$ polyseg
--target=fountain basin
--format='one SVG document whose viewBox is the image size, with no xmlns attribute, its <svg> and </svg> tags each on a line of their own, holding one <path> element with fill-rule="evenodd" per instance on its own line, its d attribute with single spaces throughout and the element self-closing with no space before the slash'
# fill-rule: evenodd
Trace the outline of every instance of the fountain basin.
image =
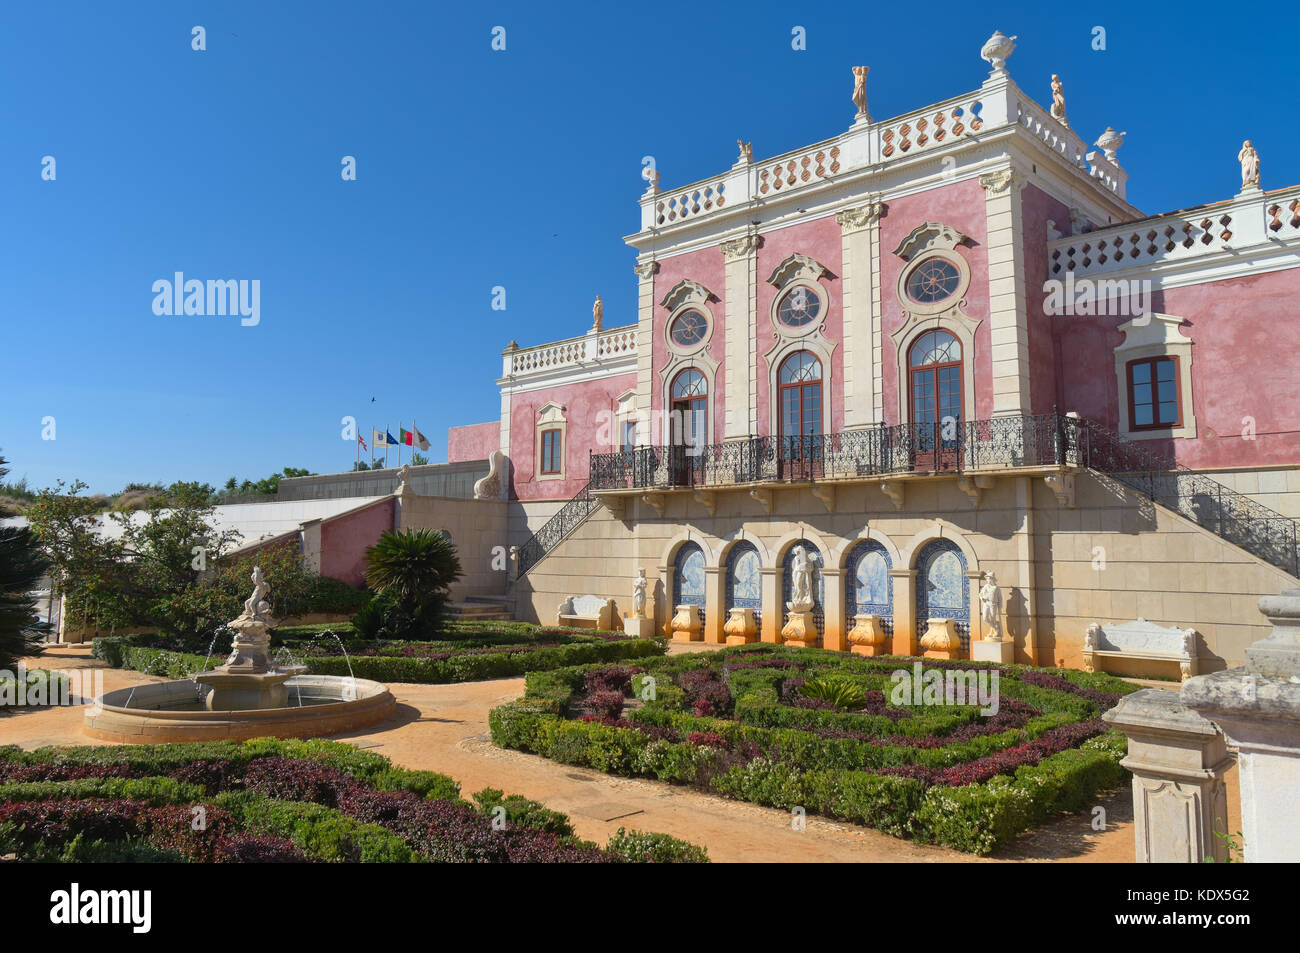
<svg viewBox="0 0 1300 953">
<path fill-rule="evenodd" d="M 274 671 L 261 672 L 241 671 L 225 666 L 193 676 L 192 680 L 202 686 L 210 686 L 212 690 L 206 694 L 205 707 L 210 711 L 234 711 L 272 709 L 286 707 L 290 704 L 289 691 L 286 683 L 290 678 L 306 671 L 306 666 L 296 665 Z"/>
<path fill-rule="evenodd" d="M 85 712 L 83 730 L 90 738 L 117 743 L 154 743 L 249 739 L 257 737 L 302 738 L 333 734 L 371 725 L 393 715 L 397 702 L 385 685 L 371 680 L 319 675 L 294 675 L 282 684 L 288 703 L 283 707 L 234 710 L 208 710 L 206 701 L 213 689 L 185 679 L 104 692 Z"/>
</svg>

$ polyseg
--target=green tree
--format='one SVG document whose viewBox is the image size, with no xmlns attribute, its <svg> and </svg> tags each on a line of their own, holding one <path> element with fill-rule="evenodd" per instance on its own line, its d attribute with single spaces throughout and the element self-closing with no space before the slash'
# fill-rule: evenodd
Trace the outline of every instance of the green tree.
<svg viewBox="0 0 1300 953">
<path fill-rule="evenodd" d="M 388 634 L 400 637 L 427 635 L 441 629 L 445 621 L 446 607 L 450 586 L 462 576 L 462 570 L 454 544 L 442 534 L 423 529 L 418 531 L 384 532 L 374 546 L 366 549 L 366 579 L 371 587 L 396 599 L 396 605 L 384 627 Z"/>
<path fill-rule="evenodd" d="M 411 466 L 420 466 L 429 464 L 429 458 L 424 454 L 418 451 L 413 451 L 411 462 Z"/>
<path fill-rule="evenodd" d="M 81 495 L 88 485 L 78 479 L 69 485 L 60 480 L 54 486 L 42 489 L 27 514 L 30 527 L 48 561 L 52 588 L 52 600 L 63 596 L 65 603 L 65 625 L 78 624 L 90 620 L 108 625 L 124 624 L 127 620 L 120 584 L 121 543 L 101 535 L 98 514 L 102 507 L 101 500 Z"/>
<path fill-rule="evenodd" d="M 30 527 L 0 526 L 0 668 L 12 669 L 20 656 L 38 654 L 44 629 L 40 624 L 35 601 L 26 594 L 36 588 L 50 564 L 41 550 L 39 539 Z M 8 473 L 5 459 L 0 456 L 0 480 Z M 0 517 L 12 515 L 9 511 L 0 510 Z"/>
</svg>

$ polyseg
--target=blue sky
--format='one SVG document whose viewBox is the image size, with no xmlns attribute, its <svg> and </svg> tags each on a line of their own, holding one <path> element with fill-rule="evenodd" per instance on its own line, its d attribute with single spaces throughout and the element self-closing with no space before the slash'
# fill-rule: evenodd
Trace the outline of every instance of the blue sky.
<svg viewBox="0 0 1300 953">
<path fill-rule="evenodd" d="M 354 415 L 363 431 L 414 419 L 433 442 L 432 460 L 445 460 L 447 426 L 494 419 L 501 350 L 512 337 L 525 346 L 585 332 L 594 295 L 604 295 L 606 327 L 634 322 L 634 254 L 620 239 L 638 228 L 641 157 L 654 155 L 666 189 L 718 172 L 734 162 L 736 138 L 752 139 L 759 160 L 839 133 L 853 120 L 851 64 L 869 64 L 869 111 L 881 120 L 978 87 L 988 72 L 977 51 L 994 28 L 1020 37 L 1007 67 L 1021 88 L 1047 103 L 1051 72 L 1062 74 L 1072 125 L 1090 142 L 1109 124 L 1130 133 L 1119 159 L 1130 174 L 1129 200 L 1150 213 L 1226 198 L 1240 186 L 1236 154 L 1243 137 L 1255 140 L 1267 189 L 1300 182 L 1292 53 L 1300 12 L 1184 3 L 1172 14 L 1137 4 L 922 5 L 659 2 L 644 4 L 246 3 L 5 4 L 0 21 L 0 311 L 5 369 L 0 376 L 0 451 L 37 486 L 77 476 L 104 493 L 131 481 L 260 477 L 289 464 L 327 473 L 350 468 L 354 448 L 340 438 L 341 417 Z M 261 280 L 261 323 L 243 328 L 237 317 L 154 316 L 152 283 L 179 270 L 188 277 Z M 356 156 L 357 181 L 340 179 L 342 156 Z M 192 26 L 206 27 L 207 51 L 191 50 Z M 506 51 L 491 50 L 493 26 L 506 27 Z M 506 311 L 490 309 L 495 285 L 507 289 Z M 807 50 L 791 50 L 793 27 L 806 28 Z M 57 179 L 43 182 L 40 162 L 54 156 Z M 40 439 L 45 416 L 56 418 L 56 440 Z M 1093 27 L 1106 28 L 1106 50 L 1092 49 Z"/>
</svg>

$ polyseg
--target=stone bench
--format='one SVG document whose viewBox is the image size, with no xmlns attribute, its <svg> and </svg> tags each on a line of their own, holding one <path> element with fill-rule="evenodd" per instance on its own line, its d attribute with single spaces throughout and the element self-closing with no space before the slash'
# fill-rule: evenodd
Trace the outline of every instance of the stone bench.
<svg viewBox="0 0 1300 953">
<path fill-rule="evenodd" d="M 566 598 L 560 605 L 557 612 L 557 626 L 585 627 L 606 630 L 613 629 L 613 604 L 611 600 L 588 594 Z"/>
<path fill-rule="evenodd" d="M 1084 669 L 1088 672 L 1098 671 L 1105 662 L 1116 659 L 1160 662 L 1178 665 L 1182 682 L 1195 675 L 1198 669 L 1197 634 L 1195 630 L 1161 626 L 1138 617 L 1134 622 L 1123 623 L 1091 624 L 1086 631 L 1083 651 Z"/>
</svg>

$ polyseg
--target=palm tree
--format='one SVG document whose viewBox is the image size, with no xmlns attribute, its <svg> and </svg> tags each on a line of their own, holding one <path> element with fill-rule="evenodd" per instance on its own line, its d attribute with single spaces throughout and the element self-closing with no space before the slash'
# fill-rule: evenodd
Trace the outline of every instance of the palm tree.
<svg viewBox="0 0 1300 953">
<path fill-rule="evenodd" d="M 462 570 L 454 544 L 444 534 L 423 530 L 383 533 L 375 545 L 366 550 L 366 580 L 371 587 L 396 599 L 398 616 L 393 625 L 385 625 L 392 635 L 395 629 L 413 628 L 427 632 L 441 628 L 450 586 L 462 576 Z"/>
<path fill-rule="evenodd" d="M 18 658 L 39 652 L 43 626 L 39 624 L 35 603 L 27 594 L 38 585 L 48 566 L 36 537 L 28 527 L 4 526 L 0 528 L 0 668 L 12 670 Z M 5 459 L 0 456 L 0 480 L 8 473 Z M 0 517 L 11 515 L 0 510 Z"/>
</svg>

